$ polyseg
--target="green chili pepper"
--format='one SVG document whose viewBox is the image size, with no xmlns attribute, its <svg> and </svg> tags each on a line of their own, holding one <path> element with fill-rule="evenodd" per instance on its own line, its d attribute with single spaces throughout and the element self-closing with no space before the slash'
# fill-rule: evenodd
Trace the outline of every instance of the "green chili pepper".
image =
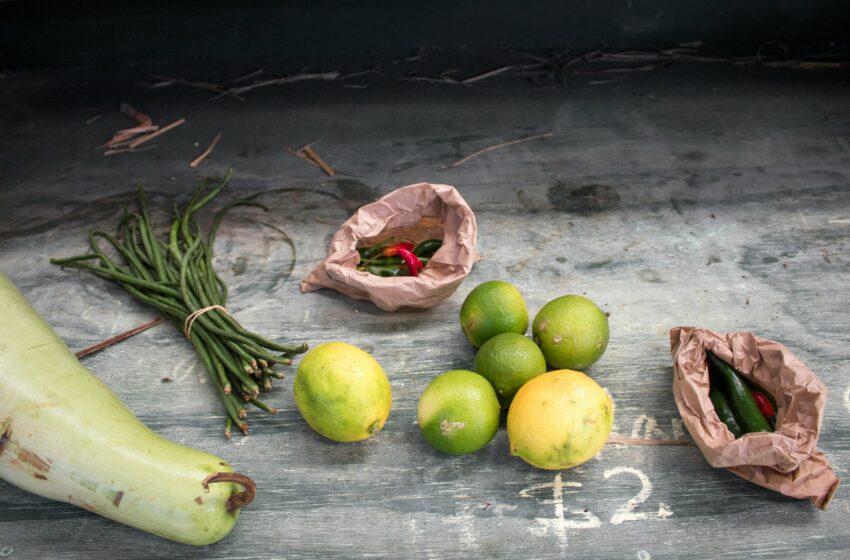
<svg viewBox="0 0 850 560">
<path fill-rule="evenodd" d="M 383 257 L 377 258 L 367 264 L 362 262 L 358 267 L 364 269 L 371 264 L 372 265 L 382 266 L 389 265 L 398 265 L 405 264 L 401 256 L 395 256 L 393 257 Z M 425 257 L 419 260 L 424 264 L 428 262 L 431 258 Z"/>
<path fill-rule="evenodd" d="M 413 253 L 418 257 L 429 256 L 436 252 L 442 245 L 443 241 L 440 239 L 429 239 L 420 243 L 413 249 Z"/>
<path fill-rule="evenodd" d="M 707 352 L 709 364 L 722 382 L 732 410 L 735 416 L 745 433 L 756 432 L 772 432 L 772 429 L 759 408 L 749 389 L 737 372 L 728 364 L 724 362 L 711 353 Z"/>
<path fill-rule="evenodd" d="M 383 277 L 392 277 L 405 276 L 409 275 L 409 270 L 406 265 L 369 265 L 366 269 L 369 273 Z"/>
<path fill-rule="evenodd" d="M 743 431 L 735 417 L 729 402 L 719 388 L 712 383 L 709 392 L 709 396 L 713 404 L 718 417 L 729 429 L 736 439 L 743 435 Z"/>
</svg>

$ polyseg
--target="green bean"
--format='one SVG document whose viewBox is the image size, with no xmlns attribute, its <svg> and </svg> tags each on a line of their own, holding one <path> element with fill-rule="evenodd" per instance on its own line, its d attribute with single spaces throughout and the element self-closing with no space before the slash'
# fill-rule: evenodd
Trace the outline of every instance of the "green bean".
<svg viewBox="0 0 850 560">
<path fill-rule="evenodd" d="M 284 374 L 273 369 L 276 364 L 290 365 L 294 356 L 307 351 L 308 345 L 276 342 L 246 329 L 232 315 L 214 306 L 225 306 L 228 293 L 227 286 L 212 266 L 215 237 L 227 213 L 237 207 L 253 207 L 268 211 L 266 207 L 254 200 L 259 193 L 230 201 L 215 213 L 210 230 L 204 235 L 195 218 L 196 213 L 211 202 L 228 183 L 232 175 L 229 171 L 220 185 L 212 186 L 206 181 L 197 186 L 185 208 L 175 205 L 172 222 L 164 235 L 157 235 L 152 229 L 147 195 L 139 185 L 137 213 L 125 208 L 113 235 L 100 231 L 89 232 L 89 253 L 70 257 L 51 259 L 52 263 L 62 267 L 82 269 L 119 284 L 134 298 L 157 309 L 177 328 L 186 333 L 223 404 L 226 436 L 230 437 L 232 427 L 236 425 L 244 434 L 248 430 L 243 400 L 266 412 L 276 413 L 276 409 L 257 399 L 260 389 L 270 390 L 273 379 L 284 379 Z M 109 256 L 100 245 L 104 240 L 118 255 Z M 186 323 L 192 315 L 191 325 Z"/>
</svg>

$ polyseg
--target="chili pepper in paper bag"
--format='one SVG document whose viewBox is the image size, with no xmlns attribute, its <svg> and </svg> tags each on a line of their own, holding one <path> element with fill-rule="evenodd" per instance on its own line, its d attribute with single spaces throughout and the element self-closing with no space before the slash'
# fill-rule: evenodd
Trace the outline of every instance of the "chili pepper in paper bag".
<svg viewBox="0 0 850 560">
<path fill-rule="evenodd" d="M 721 333 L 693 327 L 675 327 L 670 333 L 673 362 L 673 395 L 684 424 L 708 463 L 714 467 L 725 468 L 737 475 L 756 484 L 795 498 L 811 500 L 817 508 L 826 509 L 839 484 L 839 480 L 825 456 L 816 448 L 821 430 L 827 391 L 825 384 L 785 346 L 777 342 L 760 338 L 748 332 Z M 742 379 L 763 388 L 765 396 L 775 398 L 778 404 L 775 431 L 751 433 L 743 437 L 737 437 L 724 426 L 710 397 L 710 379 L 707 353 L 733 366 Z"/>
<path fill-rule="evenodd" d="M 744 433 L 759 432 L 772 432 L 773 430 L 760 410 L 758 405 L 750 390 L 736 371 L 730 366 L 709 352 L 707 356 L 713 376 L 710 382 L 712 386 L 719 384 L 724 390 L 732 412 L 737 423 L 742 429 Z"/>
</svg>

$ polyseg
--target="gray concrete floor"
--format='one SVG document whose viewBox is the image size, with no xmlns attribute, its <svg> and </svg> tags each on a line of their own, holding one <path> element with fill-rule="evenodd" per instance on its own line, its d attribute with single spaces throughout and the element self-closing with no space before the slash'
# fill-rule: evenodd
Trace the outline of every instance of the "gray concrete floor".
<svg viewBox="0 0 850 560">
<path fill-rule="evenodd" d="M 423 442 L 415 425 L 415 403 L 427 383 L 442 370 L 471 367 L 475 351 L 463 339 L 456 317 L 463 298 L 479 282 L 499 277 L 520 287 L 532 313 L 558 294 L 585 293 L 611 315 L 610 349 L 588 372 L 611 392 L 616 403 L 615 434 L 634 437 L 679 438 L 683 427 L 672 398 L 668 331 L 687 324 L 725 332 L 744 330 L 785 343 L 824 380 L 830 390 L 819 447 L 843 477 L 850 459 L 850 364 L 846 313 L 850 304 L 850 103 L 847 74 L 719 65 L 679 65 L 596 86 L 584 75 L 538 87 L 519 77 L 502 77 L 466 87 L 426 83 L 399 83 L 390 70 L 362 81 L 293 84 L 249 92 L 241 102 L 178 86 L 151 90 L 139 85 L 156 72 L 215 81 L 256 70 L 227 64 L 206 73 L 190 68 L 122 68 L 106 76 L 93 69 L 10 75 L 0 81 L 0 266 L 74 350 L 148 320 L 153 313 L 104 280 L 52 267 L 47 258 L 82 252 L 89 228 L 111 228 L 139 182 L 150 191 L 159 212 L 186 198 L 200 177 L 234 171 L 231 194 L 267 190 L 268 216 L 244 209 L 222 232 L 216 263 L 233 289 L 232 311 L 250 327 L 282 339 L 345 340 L 369 350 L 387 370 L 394 392 L 394 411 L 380 435 L 362 444 L 332 445 L 310 432 L 291 401 L 291 374 L 268 398 L 281 414 L 252 416 L 252 434 L 228 443 L 221 438 L 223 415 L 190 348 L 175 330 L 163 325 L 84 361 L 145 423 L 168 438 L 217 453 L 257 480 L 261 492 L 228 539 L 199 553 L 207 558 L 404 557 L 667 558 L 844 557 L 850 544 L 850 500 L 841 487 L 827 513 L 757 487 L 707 465 L 696 447 L 609 446 L 599 457 L 578 469 L 556 473 L 532 469 L 509 455 L 504 429 L 482 453 L 460 458 L 439 455 Z M 454 296 L 429 310 L 388 313 L 330 292 L 301 295 L 296 283 L 320 260 L 334 231 L 357 207 L 399 186 L 424 181 L 457 186 L 478 216 L 481 261 Z M 16 558 L 195 558 L 199 552 L 128 529 L 66 504 L 51 503 L 0 482 L 0 548 Z M 186 117 L 186 124 L 161 137 L 145 152 L 105 156 L 95 148 L 131 122 L 116 110 L 124 100 L 162 124 Z M 330 178 L 283 150 L 319 140 L 315 148 L 340 174 Z M 491 151 L 452 169 L 445 167 L 480 148 L 548 131 L 552 137 Z M 197 171 L 187 165 L 218 132 L 224 139 Z M 296 248 L 294 274 L 285 276 L 291 248 L 263 222 L 285 230 Z M 623 523 L 617 515 L 642 488 L 644 499 Z M 430 74 L 448 68 L 448 61 L 432 60 Z M 465 75 L 502 64 L 497 58 Z"/>
</svg>

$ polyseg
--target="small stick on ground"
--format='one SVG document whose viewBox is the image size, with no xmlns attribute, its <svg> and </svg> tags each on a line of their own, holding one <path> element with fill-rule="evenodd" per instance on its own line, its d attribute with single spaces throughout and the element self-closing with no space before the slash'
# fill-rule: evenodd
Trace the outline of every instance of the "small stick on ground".
<svg viewBox="0 0 850 560">
<path fill-rule="evenodd" d="M 286 151 L 288 154 L 298 158 L 314 166 L 318 167 L 318 163 L 314 161 L 303 152 L 304 147 L 298 150 L 293 150 L 291 147 L 287 146 Z M 316 142 L 306 145 L 310 146 Z"/>
<path fill-rule="evenodd" d="M 298 150 L 293 150 L 289 147 L 286 148 L 287 153 L 293 156 L 303 160 L 310 164 L 320 168 L 329 176 L 333 176 L 337 173 L 330 165 L 326 163 L 312 147 L 315 142 L 302 147 Z"/>
<path fill-rule="evenodd" d="M 228 80 L 228 82 L 232 83 L 236 83 L 244 81 L 262 74 L 264 72 L 263 68 L 253 72 L 239 77 Z"/>
<path fill-rule="evenodd" d="M 508 146 L 531 141 L 538 139 L 550 137 L 554 135 L 554 133 L 546 133 L 537 135 L 525 137 L 509 141 L 486 147 L 471 154 L 453 163 L 448 167 L 456 167 L 482 154 L 490 151 Z"/>
<path fill-rule="evenodd" d="M 89 119 L 85 122 L 85 125 L 88 125 L 93 123 L 101 118 L 103 116 L 100 114 L 97 115 Z"/>
<path fill-rule="evenodd" d="M 101 342 L 74 353 L 78 359 L 89 355 L 126 339 L 132 336 L 159 324 L 165 321 L 166 317 L 160 316 L 153 320 Z"/>
<path fill-rule="evenodd" d="M 144 143 L 157 137 L 185 123 L 187 119 L 182 118 L 167 125 L 156 131 L 141 137 L 129 143 L 127 148 L 133 149 Z"/>
<path fill-rule="evenodd" d="M 104 151 L 103 156 L 109 156 L 124 153 L 129 153 L 140 152 L 154 149 L 158 146 L 154 144 L 155 145 L 151 145 L 136 149 L 134 148 L 117 148 L 109 150 Z"/>
<path fill-rule="evenodd" d="M 194 160 L 188 165 L 195 170 L 209 155 L 215 148 L 220 141 L 222 137 L 221 133 L 218 133 L 204 151 Z"/>
<path fill-rule="evenodd" d="M 232 95 L 237 97 L 242 94 L 255 89 L 275 85 L 287 84 L 302 81 L 317 80 L 330 81 L 337 80 L 340 75 L 340 71 L 330 71 L 332 72 L 309 73 L 304 73 L 259 81 L 245 86 L 236 87 L 220 93 L 212 99 L 216 99 L 225 95 Z"/>
<path fill-rule="evenodd" d="M 326 163 L 312 147 L 308 145 L 301 150 L 320 167 L 324 171 L 326 175 L 330 176 L 334 176 L 336 172 L 330 165 Z"/>
<path fill-rule="evenodd" d="M 147 115 L 135 109 L 126 102 L 122 102 L 120 106 L 120 112 L 137 122 L 137 126 L 127 129 L 117 131 L 110 140 L 97 148 L 115 148 L 123 145 L 129 142 L 140 134 L 158 130 L 158 126 L 153 124 L 151 118 Z"/>
<path fill-rule="evenodd" d="M 499 68 L 485 72 L 481 74 L 467 78 L 461 81 L 462 84 L 468 84 L 496 76 L 512 70 L 514 66 L 505 66 L 500 68 Z"/>
<path fill-rule="evenodd" d="M 245 99 L 239 96 L 231 90 L 221 85 L 217 84 L 200 81 L 195 81 L 172 77 L 165 76 L 153 75 L 152 78 L 162 80 L 154 84 L 148 84 L 149 89 L 153 89 L 171 86 L 171 85 L 178 84 L 212 92 L 220 94 L 216 97 L 229 95 L 240 101 Z"/>
</svg>

